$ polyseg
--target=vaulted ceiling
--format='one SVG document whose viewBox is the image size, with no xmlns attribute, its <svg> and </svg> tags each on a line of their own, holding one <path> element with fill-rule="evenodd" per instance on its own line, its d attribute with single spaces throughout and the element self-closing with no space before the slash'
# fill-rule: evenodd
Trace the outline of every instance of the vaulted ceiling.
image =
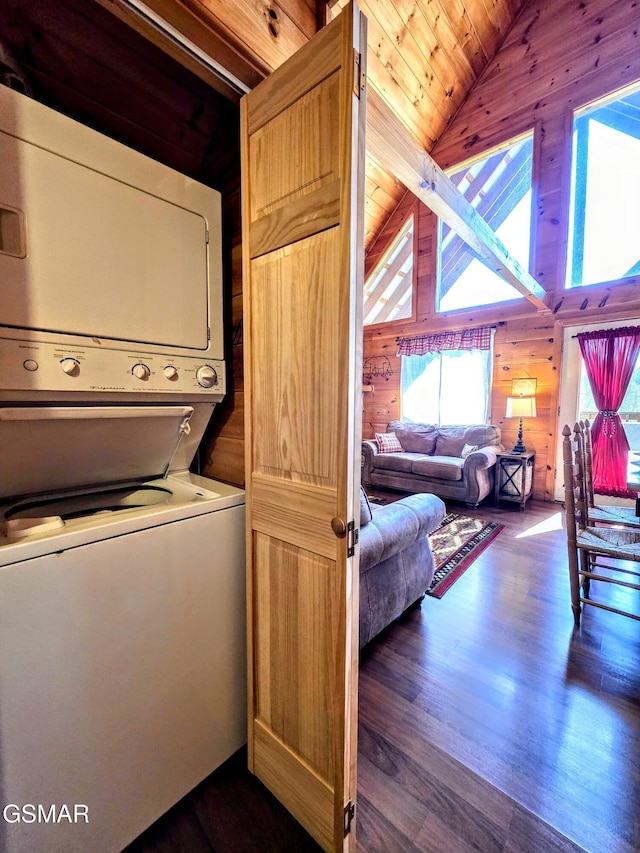
<svg viewBox="0 0 640 853">
<path fill-rule="evenodd" d="M 152 144 L 152 134 L 174 166 L 220 186 L 237 158 L 237 130 L 231 130 L 238 94 L 217 81 L 200 63 L 170 42 L 132 10 L 141 0 L 41 0 L 36 5 L 22 0 L 0 0 L 0 35 L 19 58 L 37 88 L 46 90 L 44 99 L 65 112 L 95 114 L 90 122 L 113 135 L 131 135 L 123 140 L 141 149 Z M 368 20 L 368 80 L 427 151 L 432 151 L 472 87 L 498 49 L 526 0 L 360 0 L 359 4 Z M 339 13 L 345 0 L 166 0 L 145 0 L 143 7 L 158 15 L 233 74 L 247 88 L 252 88 L 308 40 L 332 16 Z M 366 244 L 373 239 L 404 193 L 404 187 L 369 155 L 366 182 Z M 140 47 L 108 22 L 111 17 L 132 26 L 160 48 Z M 169 53 L 194 76 L 184 77 L 159 55 Z M 159 144 L 170 114 L 165 112 L 168 99 L 175 130 Z M 197 78 L 218 88 L 207 95 Z M 144 64 L 148 79 L 131 79 L 131 74 L 142 74 Z M 220 141 L 223 130 L 230 136 L 230 143 Z"/>
<path fill-rule="evenodd" d="M 495 54 L 524 4 L 522 0 L 368 0 L 358 3 L 368 20 L 368 82 L 379 92 L 425 149 L 430 152 L 444 132 L 475 82 Z M 404 188 L 369 156 L 367 163 L 366 204 L 366 240 L 368 245 L 404 193 Z M 343 6 L 347 0 L 338 0 Z"/>
</svg>

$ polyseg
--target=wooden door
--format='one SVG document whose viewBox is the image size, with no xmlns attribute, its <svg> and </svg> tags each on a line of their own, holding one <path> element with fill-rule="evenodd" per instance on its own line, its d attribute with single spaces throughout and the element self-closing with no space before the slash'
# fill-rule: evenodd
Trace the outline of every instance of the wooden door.
<svg viewBox="0 0 640 853">
<path fill-rule="evenodd" d="M 365 102 L 363 67 L 367 21 L 351 6 L 241 101 L 242 145 L 246 467 L 249 612 L 249 766 L 327 851 L 356 850 L 352 815 L 356 786 L 358 567 L 357 535 L 360 469 Z"/>
</svg>

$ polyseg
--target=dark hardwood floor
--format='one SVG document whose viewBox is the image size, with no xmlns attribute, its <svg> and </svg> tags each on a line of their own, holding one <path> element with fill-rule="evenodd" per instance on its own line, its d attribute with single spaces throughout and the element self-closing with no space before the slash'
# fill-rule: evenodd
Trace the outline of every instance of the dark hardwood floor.
<svg viewBox="0 0 640 853">
<path fill-rule="evenodd" d="M 593 607 L 585 611 L 580 628 L 575 630 L 570 607 L 564 534 L 559 506 L 531 501 L 524 512 L 509 508 L 452 509 L 503 523 L 506 528 L 440 601 L 430 597 L 391 626 L 362 653 L 360 673 L 357 847 L 363 853 L 468 853 L 562 853 L 583 850 L 592 853 L 629 853 L 640 850 L 640 623 Z M 127 853 L 182 853 L 254 851 L 310 853 L 319 849 L 254 777 L 248 776 L 241 754 L 211 776 L 127 849 Z M 615 597 L 634 592 L 606 589 L 597 595 Z"/>
</svg>

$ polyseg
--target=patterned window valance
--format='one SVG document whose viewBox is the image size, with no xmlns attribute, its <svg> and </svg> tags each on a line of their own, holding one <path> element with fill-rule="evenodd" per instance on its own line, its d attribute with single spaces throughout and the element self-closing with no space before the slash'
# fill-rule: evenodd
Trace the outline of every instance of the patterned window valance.
<svg viewBox="0 0 640 853">
<path fill-rule="evenodd" d="M 423 355 L 427 353 L 437 353 L 448 350 L 487 350 L 491 348 L 492 327 L 481 327 L 459 331 L 445 332 L 433 335 L 422 335 L 397 339 L 398 346 L 397 355 Z"/>
</svg>

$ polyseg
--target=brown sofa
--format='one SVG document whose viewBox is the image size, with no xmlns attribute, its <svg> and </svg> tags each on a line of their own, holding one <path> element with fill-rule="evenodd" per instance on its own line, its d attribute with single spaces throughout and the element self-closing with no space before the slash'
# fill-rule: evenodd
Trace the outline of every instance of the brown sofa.
<svg viewBox="0 0 640 853">
<path fill-rule="evenodd" d="M 392 421 L 387 425 L 386 434 L 395 433 L 399 443 L 398 450 L 381 450 L 376 440 L 365 440 L 362 445 L 363 466 L 362 481 L 365 486 L 378 486 L 410 492 L 429 492 L 444 498 L 463 502 L 469 506 L 476 506 L 493 491 L 496 454 L 503 449 L 500 429 L 493 425 L 458 425 L 448 426 Z"/>
</svg>

